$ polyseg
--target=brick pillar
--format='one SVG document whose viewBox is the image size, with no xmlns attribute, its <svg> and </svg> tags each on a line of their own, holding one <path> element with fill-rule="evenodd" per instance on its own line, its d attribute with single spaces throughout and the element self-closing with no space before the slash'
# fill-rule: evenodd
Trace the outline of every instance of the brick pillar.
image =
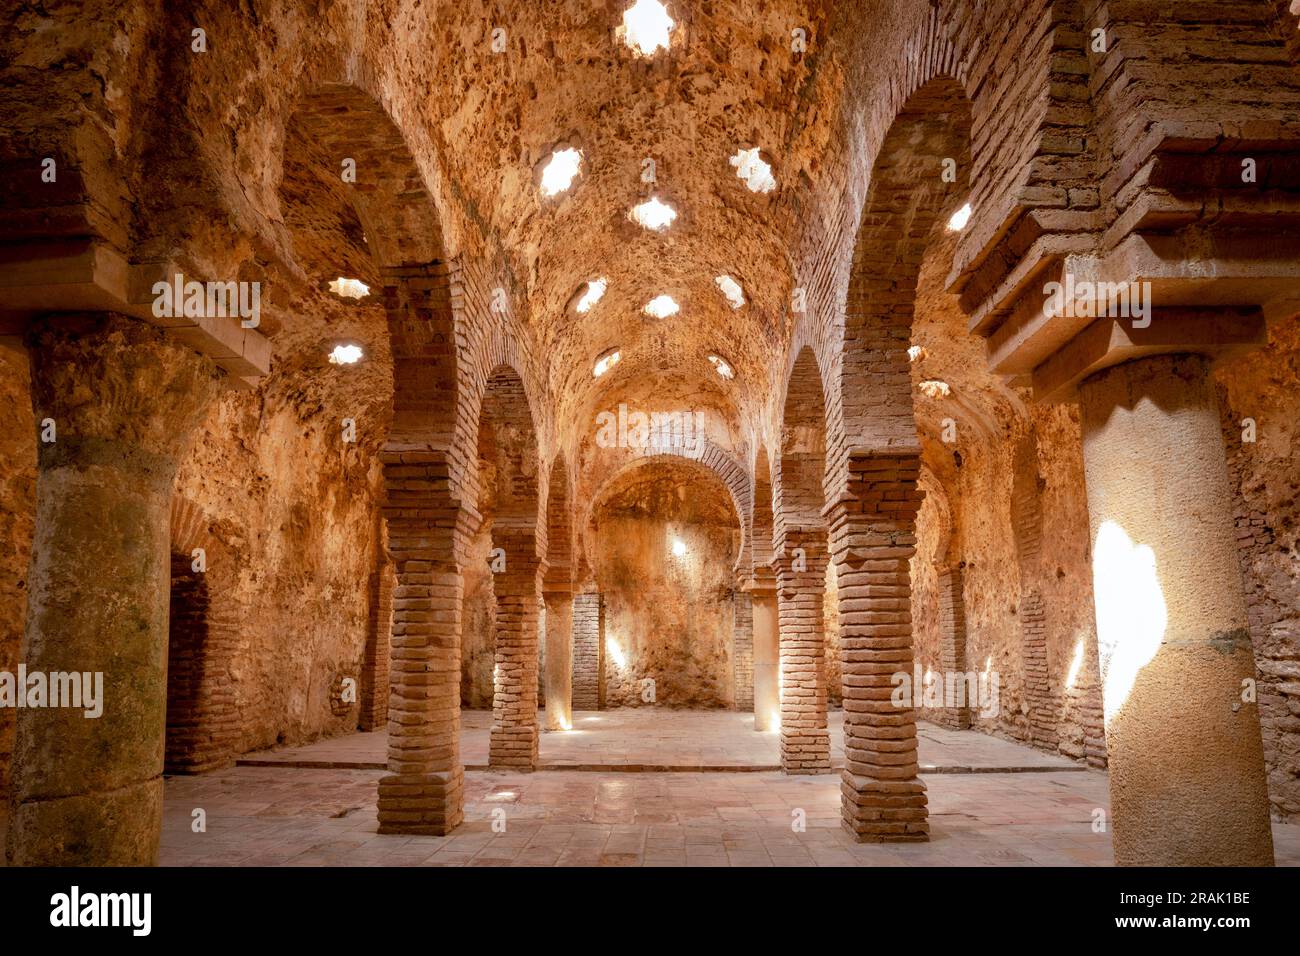
<svg viewBox="0 0 1300 956">
<path fill-rule="evenodd" d="M 496 767 L 535 768 L 538 754 L 538 672 L 539 606 L 542 566 L 536 555 L 536 539 L 532 534 L 494 535 L 493 545 L 505 550 L 505 568 L 493 578 L 497 610 L 495 644 L 493 719 L 489 747 L 489 765 Z"/>
<path fill-rule="evenodd" d="M 750 711 L 754 705 L 754 640 L 752 600 L 749 592 L 738 591 L 733 593 L 733 655 L 734 705 L 737 710 Z"/>
<path fill-rule="evenodd" d="M 1025 695 L 1029 710 L 1029 741 L 1034 747 L 1055 752 L 1059 747 L 1055 708 L 1051 695 L 1047 654 L 1046 609 L 1040 593 L 1036 588 L 1024 592 L 1021 597 L 1019 614 L 1022 640 L 1022 658 L 1025 674 Z"/>
<path fill-rule="evenodd" d="M 925 786 L 919 778 L 914 707 L 893 704 L 894 674 L 914 675 L 909 564 L 916 546 L 915 522 L 924 494 L 918 487 L 920 459 L 914 454 L 858 456 L 851 459 L 848 494 L 831 509 L 831 538 L 839 582 L 846 766 L 841 781 L 843 824 L 860 843 L 928 840 Z M 913 688 L 913 704 L 921 689 Z"/>
<path fill-rule="evenodd" d="M 463 582 L 458 559 L 471 522 L 462 508 L 449 496 L 449 470 L 445 452 L 391 440 L 382 453 L 387 501 L 384 507 L 389 549 L 396 574 L 392 618 L 388 724 L 388 775 L 379 781 L 378 816 L 380 833 L 446 835 L 463 819 L 463 770 L 459 750 L 460 708 L 460 640 Z"/>
<path fill-rule="evenodd" d="M 545 729 L 551 731 L 572 729 L 574 598 L 571 591 L 549 588 L 544 595 L 545 607 Z"/>
<path fill-rule="evenodd" d="M 83 708 L 26 708 L 18 710 L 7 856 L 11 866 L 150 865 L 156 863 L 162 812 L 170 564 L 169 529 L 171 490 L 178 463 L 219 388 L 219 373 L 213 364 L 143 323 L 114 313 L 51 318 L 35 323 L 28 332 L 35 420 L 54 419 L 57 440 L 39 443 L 35 525 L 26 626 L 20 659 L 30 672 L 102 674 L 101 717 L 88 719 Z"/>
<path fill-rule="evenodd" d="M 782 769 L 788 773 L 816 773 L 830 768 L 826 684 L 823 662 L 824 646 L 823 602 L 828 555 L 823 530 L 787 529 L 783 554 L 773 562 L 777 570 L 779 625 L 781 751 Z"/>
<path fill-rule="evenodd" d="M 950 681 L 949 677 L 966 673 L 967 668 L 966 635 L 963 588 L 964 570 L 962 565 L 944 568 L 938 576 L 940 623 L 940 666 L 945 672 L 945 688 L 952 687 L 967 688 L 965 682 L 960 680 Z M 970 702 L 968 698 L 964 704 L 939 709 L 934 716 L 943 724 L 956 729 L 968 729 L 970 725 Z"/>
<path fill-rule="evenodd" d="M 752 601 L 754 678 L 754 700 L 755 730 L 762 732 L 778 730 L 780 725 L 780 681 L 779 677 L 780 639 L 777 593 L 771 568 L 756 568 L 754 582 L 750 593 Z"/>
<path fill-rule="evenodd" d="M 361 703 L 358 726 L 361 731 L 372 731 L 387 728 L 388 715 L 393 597 L 396 581 L 393 565 L 385 560 L 379 569 L 371 574 L 369 582 L 369 610 L 366 641 L 361 678 Z"/>
<path fill-rule="evenodd" d="M 1107 744 L 1115 858 L 1120 865 L 1179 866 L 1272 865 L 1273 851 L 1258 707 L 1242 699 L 1244 682 L 1256 675 L 1235 541 L 1223 436 L 1207 359 L 1189 355 L 1164 355 L 1117 364 L 1084 380 L 1079 389 Z"/>
<path fill-rule="evenodd" d="M 573 644 L 573 672 L 572 683 L 573 709 L 577 711 L 601 709 L 601 695 L 603 652 L 603 612 L 601 595 L 595 591 L 574 596 Z"/>
</svg>

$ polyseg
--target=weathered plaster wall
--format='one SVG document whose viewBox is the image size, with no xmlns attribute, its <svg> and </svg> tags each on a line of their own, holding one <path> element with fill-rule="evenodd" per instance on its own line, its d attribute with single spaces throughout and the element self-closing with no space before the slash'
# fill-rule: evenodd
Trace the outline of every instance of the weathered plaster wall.
<svg viewBox="0 0 1300 956">
<path fill-rule="evenodd" d="M 688 465 L 656 464 L 644 466 L 623 478 L 598 503 L 593 519 L 595 579 L 605 602 L 605 706 L 645 706 L 643 680 L 653 679 L 656 707 L 731 707 L 734 702 L 732 571 L 739 541 L 737 520 L 726 491 L 715 480 Z M 685 544 L 685 555 L 672 554 L 673 541 Z"/>
</svg>

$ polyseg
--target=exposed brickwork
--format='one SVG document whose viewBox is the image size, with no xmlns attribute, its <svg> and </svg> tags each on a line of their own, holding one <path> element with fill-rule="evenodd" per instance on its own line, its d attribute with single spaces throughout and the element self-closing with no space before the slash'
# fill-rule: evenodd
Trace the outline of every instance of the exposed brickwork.
<svg viewBox="0 0 1300 956">
<path fill-rule="evenodd" d="M 924 496 L 919 488 L 920 462 L 914 454 L 880 454 L 850 460 L 850 497 L 837 503 L 831 513 L 831 547 L 837 565 L 841 615 L 841 662 L 843 678 L 846 765 L 842 784 L 844 825 L 861 841 L 921 840 L 928 836 L 925 788 L 918 778 L 914 706 L 896 706 L 892 675 L 913 673 L 909 563 L 916 549 L 915 520 Z"/>
<path fill-rule="evenodd" d="M 597 710 L 602 706 L 603 668 L 603 613 L 600 593 L 590 592 L 575 595 L 573 621 L 573 710 Z"/>
<path fill-rule="evenodd" d="M 735 697 L 735 709 L 745 711 L 752 710 L 754 703 L 754 642 L 752 600 L 748 593 L 738 591 L 733 594 L 734 616 L 733 659 Z"/>
<path fill-rule="evenodd" d="M 963 568 L 959 566 L 945 569 L 939 574 L 940 638 L 940 666 L 946 675 L 964 674 L 967 669 L 965 608 L 963 593 Z M 938 722 L 956 729 L 966 729 L 970 727 L 969 700 L 965 706 L 944 707 L 936 710 L 933 715 Z"/>
<path fill-rule="evenodd" d="M 361 674 L 359 728 L 363 731 L 386 729 L 388 721 L 388 710 L 393 602 L 396 578 L 392 565 L 386 561 L 381 568 L 370 576 L 369 587 L 370 609 L 367 627 L 367 637 Z"/>
</svg>

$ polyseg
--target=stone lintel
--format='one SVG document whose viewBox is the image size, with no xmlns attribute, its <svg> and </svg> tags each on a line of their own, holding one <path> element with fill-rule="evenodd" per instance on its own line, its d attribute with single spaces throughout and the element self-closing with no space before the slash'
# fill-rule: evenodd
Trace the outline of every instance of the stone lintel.
<svg viewBox="0 0 1300 956">
<path fill-rule="evenodd" d="M 1044 281 L 1026 288 L 1001 325 L 989 335 L 988 353 L 991 371 L 1010 378 L 1029 376 L 1094 323 L 1100 290 L 1136 290 L 1145 305 L 1155 309 L 1252 308 L 1300 298 L 1300 238 L 1246 234 L 1185 232 L 1173 235 L 1132 235 L 1106 256 L 1068 256 L 1042 277 Z M 1048 282 L 1057 282 L 1074 292 L 1068 307 L 1048 315 Z"/>
<path fill-rule="evenodd" d="M 5 301 L 0 313 L 0 334 L 19 334 L 35 316 L 52 313 L 119 312 L 164 329 L 167 335 L 208 357 L 229 374 L 229 381 L 237 387 L 255 387 L 259 377 L 270 372 L 271 341 L 255 329 L 242 328 L 239 317 L 211 318 L 157 318 L 153 313 L 153 284 L 185 271 L 170 263 L 130 264 L 116 248 L 102 240 L 84 238 L 54 241 L 25 243 L 0 247 L 0 293 Z"/>
<path fill-rule="evenodd" d="M 1162 354 L 1187 353 L 1204 355 L 1217 361 L 1236 357 L 1264 345 L 1268 339 L 1266 323 L 1261 310 L 1248 308 L 1232 310 L 1212 309 L 1164 309 L 1153 311 L 1148 328 L 1134 328 L 1131 320 L 1106 318 L 1096 320 L 1032 373 L 1034 400 L 1041 402 L 1073 401 L 1078 383 L 1087 377 L 1110 367 L 1130 360 Z"/>
</svg>

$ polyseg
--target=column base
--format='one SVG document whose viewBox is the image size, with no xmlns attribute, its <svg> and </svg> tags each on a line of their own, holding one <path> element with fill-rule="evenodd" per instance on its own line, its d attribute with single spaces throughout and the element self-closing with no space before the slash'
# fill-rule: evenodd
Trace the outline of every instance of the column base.
<svg viewBox="0 0 1300 956">
<path fill-rule="evenodd" d="M 855 775 L 845 771 L 841 775 L 842 825 L 859 843 L 924 842 L 929 840 L 926 788 L 921 780 L 881 780 Z"/>
<path fill-rule="evenodd" d="M 449 835 L 463 820 L 463 769 L 458 767 L 453 771 L 434 773 L 390 775 L 380 779 L 378 808 L 379 834 L 433 835 L 438 836 Z"/>
<path fill-rule="evenodd" d="M 827 729 L 793 732 L 781 731 L 781 759 L 783 772 L 790 774 L 814 774 L 830 772 L 829 745 L 829 733 Z"/>
<path fill-rule="evenodd" d="M 6 853 L 8 866 L 72 866 L 157 866 L 162 819 L 163 781 L 158 777 L 113 791 L 89 793 L 20 803 L 14 807 L 9 823 Z"/>
<path fill-rule="evenodd" d="M 520 770 L 531 771 L 536 768 L 538 757 L 538 740 L 536 728 L 505 728 L 493 725 L 489 743 L 489 767 L 503 767 Z"/>
</svg>

